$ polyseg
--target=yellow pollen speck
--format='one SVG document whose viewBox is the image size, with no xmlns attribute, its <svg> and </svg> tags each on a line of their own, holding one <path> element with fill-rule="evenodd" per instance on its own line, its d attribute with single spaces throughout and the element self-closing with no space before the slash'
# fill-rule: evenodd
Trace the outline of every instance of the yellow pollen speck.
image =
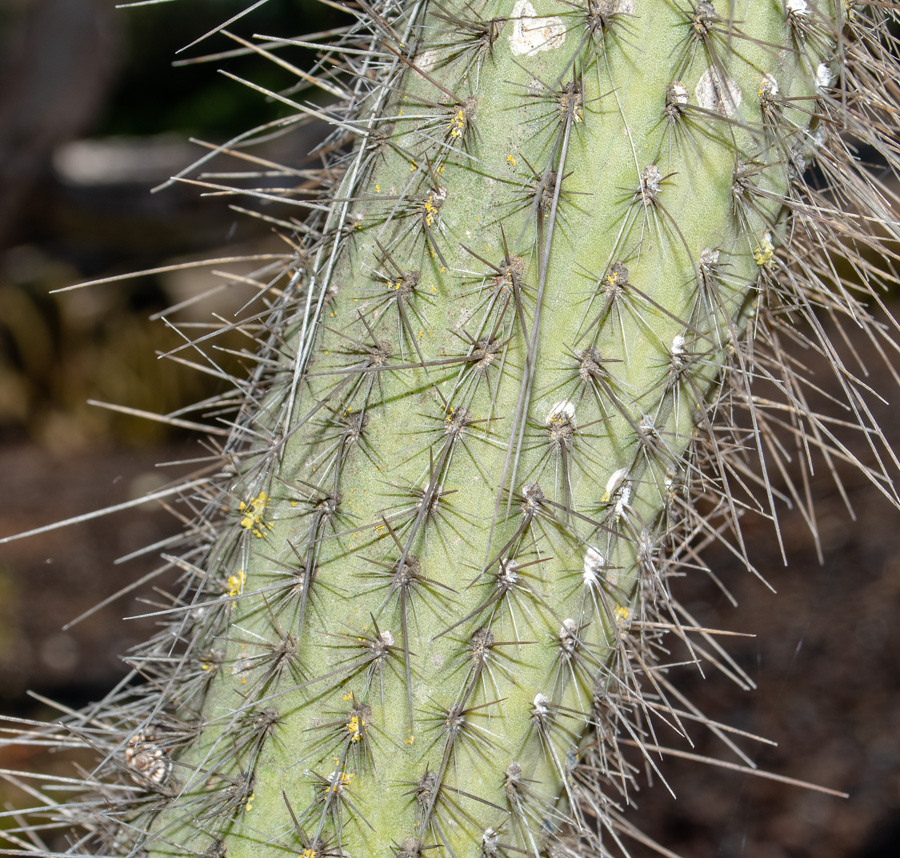
<svg viewBox="0 0 900 858">
<path fill-rule="evenodd" d="M 240 522 L 240 526 L 249 531 L 258 538 L 264 538 L 272 528 L 272 524 L 264 520 L 263 515 L 268 504 L 268 499 L 265 491 L 261 493 L 248 504 L 242 501 L 238 509 L 243 513 Z"/>
<path fill-rule="evenodd" d="M 235 597 L 242 594 L 245 577 L 243 570 L 239 570 L 236 574 L 229 576 L 227 580 L 227 592 L 230 597 Z"/>
<path fill-rule="evenodd" d="M 516 165 L 517 167 L 517 162 L 515 158 L 514 158 L 512 154 L 508 154 L 505 161 L 515 167 Z"/>
<path fill-rule="evenodd" d="M 355 743 L 361 741 L 362 737 L 360 729 L 361 725 L 359 716 L 354 715 L 351 718 L 347 726 L 348 733 L 350 734 L 350 742 Z M 363 721 L 361 726 L 365 727 L 365 722 Z"/>
<path fill-rule="evenodd" d="M 465 115 L 462 109 L 458 109 L 456 113 L 453 117 L 448 127 L 451 137 L 458 138 L 464 133 L 466 121 Z"/>
<path fill-rule="evenodd" d="M 763 235 L 760 245 L 756 247 L 753 253 L 756 264 L 760 267 L 772 267 L 772 263 L 775 253 L 770 233 L 767 229 Z"/>
<path fill-rule="evenodd" d="M 339 792 L 351 785 L 353 773 L 341 772 L 337 774 L 336 778 L 332 777 L 333 782 L 328 791 L 333 792 Z"/>
<path fill-rule="evenodd" d="M 434 194 L 431 194 L 425 202 L 423 207 L 426 213 L 425 219 L 427 226 L 432 226 L 436 215 L 438 211 L 437 207 L 434 204 Z"/>
</svg>

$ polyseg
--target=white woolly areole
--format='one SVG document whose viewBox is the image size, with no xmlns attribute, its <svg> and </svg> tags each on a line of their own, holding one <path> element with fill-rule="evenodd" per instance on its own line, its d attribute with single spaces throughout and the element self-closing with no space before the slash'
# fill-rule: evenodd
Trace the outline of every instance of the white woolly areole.
<svg viewBox="0 0 900 858">
<path fill-rule="evenodd" d="M 506 585 L 510 586 L 514 584 L 518 581 L 518 566 L 511 558 L 507 557 L 500 560 L 500 572 L 498 577 L 502 585 Z"/>
<path fill-rule="evenodd" d="M 674 356 L 679 356 L 685 353 L 685 337 L 679 333 L 673 339 L 670 352 Z"/>
<path fill-rule="evenodd" d="M 538 693 L 534 698 L 533 705 L 535 711 L 542 715 L 547 713 L 548 711 L 546 704 L 550 702 L 548 697 L 542 693 Z"/>
<path fill-rule="evenodd" d="M 718 263 L 720 255 L 720 251 L 717 249 L 713 249 L 707 248 L 701 252 L 700 259 L 700 266 L 703 268 L 710 268 L 716 266 Z"/>
<path fill-rule="evenodd" d="M 616 519 L 621 517 L 630 500 L 631 488 L 626 486 L 620 492 L 615 505 L 615 515 Z"/>
<path fill-rule="evenodd" d="M 535 8 L 529 0 L 518 0 L 510 16 L 513 21 L 513 28 L 509 37 L 510 49 L 515 56 L 532 56 L 542 51 L 550 50 L 560 47 L 565 40 L 566 34 L 565 24 L 560 17 L 538 17 Z"/>
<path fill-rule="evenodd" d="M 393 635 L 389 630 L 384 630 L 380 635 L 380 639 L 382 643 L 388 646 L 393 646 L 395 642 L 395 639 Z"/>
<path fill-rule="evenodd" d="M 786 7 L 787 13 L 790 15 L 804 16 L 809 15 L 808 3 L 804 0 L 788 0 Z"/>
<path fill-rule="evenodd" d="M 606 563 L 605 559 L 602 554 L 592 547 L 588 547 L 583 559 L 583 579 L 585 586 L 593 587 L 597 585 Z"/>
<path fill-rule="evenodd" d="M 563 400 L 554 404 L 549 411 L 546 418 L 546 423 L 550 423 L 554 420 L 565 416 L 570 422 L 574 422 L 575 418 L 575 404 L 568 400 Z"/>
<path fill-rule="evenodd" d="M 832 80 L 832 73 L 830 67 L 824 62 L 818 65 L 816 72 L 816 88 L 819 93 L 830 87 Z"/>
<path fill-rule="evenodd" d="M 695 96 L 698 103 L 701 107 L 730 117 L 735 113 L 742 100 L 742 94 L 739 86 L 736 81 L 731 78 L 722 79 L 721 74 L 710 66 L 701 76 L 695 90 Z"/>
<path fill-rule="evenodd" d="M 676 104 L 687 104 L 689 96 L 687 88 L 679 80 L 670 85 L 669 90 L 671 101 Z"/>
<path fill-rule="evenodd" d="M 607 483 L 605 491 L 607 496 L 611 496 L 618 488 L 621 484 L 628 472 L 628 468 L 620 468 L 612 474 Z"/>
</svg>

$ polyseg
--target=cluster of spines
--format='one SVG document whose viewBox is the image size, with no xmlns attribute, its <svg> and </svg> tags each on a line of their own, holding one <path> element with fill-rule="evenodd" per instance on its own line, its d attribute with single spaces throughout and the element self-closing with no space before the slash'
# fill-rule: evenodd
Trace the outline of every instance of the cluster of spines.
<svg viewBox="0 0 900 858">
<path fill-rule="evenodd" d="M 502 10 L 388 3 L 358 11 L 337 45 L 325 46 L 311 81 L 347 101 L 329 114 L 336 130 L 324 149 L 346 148 L 320 177 L 327 206 L 304 193 L 240 190 L 313 209 L 298 249 L 254 273 L 258 294 L 238 328 L 260 343 L 226 442 L 208 452 L 220 474 L 188 497 L 195 519 L 180 555 L 169 545 L 165 566 L 182 571 L 178 591 L 161 593 L 166 629 L 131 656 L 136 680 L 32 740 L 95 748 L 102 759 L 76 815 L 48 800 L 40 810 L 56 825 L 81 824 L 76 852 L 219 855 L 258 843 L 311 858 L 357 852 L 376 819 L 375 783 L 394 796 L 393 829 L 372 835 L 407 858 L 435 849 L 451 854 L 608 854 L 636 832 L 622 811 L 638 786 L 627 747 L 637 747 L 656 774 L 662 724 L 687 737 L 689 722 L 702 721 L 749 765 L 736 744 L 682 699 L 666 675 L 666 633 L 681 637 L 698 663 L 712 663 L 743 685 L 751 682 L 671 595 L 670 580 L 698 566 L 697 545 L 722 540 L 750 566 L 740 535 L 739 516 L 749 508 L 774 517 L 778 496 L 814 515 L 804 483 L 777 488 L 767 470 L 810 448 L 830 461 L 850 457 L 833 422 L 808 410 L 810 382 L 782 357 L 780 338 L 790 337 L 832 359 L 854 421 L 870 436 L 877 464 L 862 470 L 895 501 L 862 384 L 842 364 L 813 311 L 860 323 L 890 349 L 890 336 L 834 271 L 833 240 L 882 247 L 872 225 L 895 230 L 881 185 L 860 171 L 836 129 L 847 129 L 893 164 L 889 103 L 856 100 L 848 84 L 891 62 L 876 33 L 891 11 L 791 1 L 741 19 L 710 2 L 668 4 L 675 40 L 648 154 L 635 146 L 621 58 L 639 50 L 640 2 L 592 0 L 538 16 L 520 1 L 514 21 Z M 565 247 L 594 204 L 575 184 L 589 133 L 605 121 L 624 131 L 634 158 L 632 183 L 620 189 L 595 268 L 572 271 Z M 734 238 L 715 247 L 693 248 L 670 204 L 677 158 L 703 157 L 711 145 L 733 147 L 726 199 Z M 498 154 L 485 132 L 483 85 L 512 37 L 524 82 L 505 83 L 524 125 L 515 151 Z M 579 283 L 576 310 L 545 307 L 553 267 Z M 464 230 L 458 187 L 502 188 Z M 657 253 L 683 280 L 663 295 L 640 276 Z M 893 277 L 893 256 L 875 264 L 861 255 L 855 261 L 862 295 L 875 294 L 874 274 Z M 786 96 L 767 66 L 786 48 L 799 95 Z M 565 312 L 570 341 L 542 343 L 542 320 Z M 208 419 L 234 413 L 232 394 L 202 406 Z M 8 835 L 25 851 L 54 851 L 29 835 L 25 827 Z M 535 64 L 569 39 L 563 59 L 538 73 Z M 469 499 L 466 482 L 475 476 L 494 500 Z M 839 214 L 847 202 L 867 213 L 851 227 Z M 751 35 L 758 13 L 781 37 Z M 731 51 L 745 63 L 741 83 L 732 79 Z M 408 775 L 385 780 L 393 756 Z M 757 377 L 782 399 L 751 391 Z M 824 80 L 833 61 L 842 90 Z M 263 829 L 251 811 L 269 802 Z M 704 66 L 694 92 L 682 82 Z M 323 112 L 293 101 L 305 116 Z"/>
</svg>

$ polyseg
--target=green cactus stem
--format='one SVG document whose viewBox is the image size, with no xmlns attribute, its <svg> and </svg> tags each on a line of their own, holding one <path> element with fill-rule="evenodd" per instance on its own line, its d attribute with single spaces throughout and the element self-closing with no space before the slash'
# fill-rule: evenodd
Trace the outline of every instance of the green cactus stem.
<svg viewBox="0 0 900 858">
<path fill-rule="evenodd" d="M 854 157 L 861 144 L 894 169 L 894 110 L 881 95 L 892 66 L 885 43 L 895 4 L 660 0 L 382 2 L 347 4 L 347 27 L 334 45 L 317 44 L 317 68 L 297 75 L 341 102 L 324 109 L 290 94 L 272 94 L 297 112 L 283 125 L 325 115 L 334 127 L 321 185 L 280 195 L 313 215 L 288 238 L 297 249 L 256 273 L 260 295 L 237 326 L 259 343 L 251 378 L 236 382 L 239 403 L 217 475 L 189 494 L 197 515 L 185 552 L 167 560 L 184 573 L 160 634 L 131 657 L 136 679 L 101 704 L 45 730 L 97 749 L 101 759 L 75 812 L 49 802 L 33 812 L 82 827 L 78 851 L 125 856 L 301 854 L 302 858 L 621 854 L 640 829 L 629 813 L 642 765 L 656 777 L 664 744 L 708 727 L 739 767 L 751 765 L 745 750 L 683 698 L 668 672 L 674 640 L 745 687 L 753 683 L 670 592 L 673 578 L 703 569 L 697 545 L 725 541 L 751 571 L 738 524 L 745 510 L 775 517 L 778 500 L 799 504 L 816 524 L 802 484 L 777 490 L 768 476 L 796 452 L 809 463 L 849 458 L 833 419 L 810 412 L 806 370 L 782 357 L 785 336 L 828 356 L 846 394 L 846 419 L 870 437 L 874 463 L 859 467 L 895 502 L 889 471 L 897 463 L 867 411 L 864 386 L 842 362 L 817 318 L 861 324 L 890 349 L 891 331 L 865 308 L 893 272 L 893 196 Z"/>
</svg>

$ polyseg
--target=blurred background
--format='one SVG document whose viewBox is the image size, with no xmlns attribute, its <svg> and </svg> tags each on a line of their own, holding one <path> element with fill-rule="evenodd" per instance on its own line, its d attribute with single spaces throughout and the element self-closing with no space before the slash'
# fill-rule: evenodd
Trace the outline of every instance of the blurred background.
<svg viewBox="0 0 900 858">
<path fill-rule="evenodd" d="M 222 34 L 182 54 L 183 65 L 172 67 L 176 51 L 250 5 L 243 0 L 183 0 L 122 10 L 111 0 L 4 0 L 0 9 L 0 475 L 7 503 L 3 536 L 136 497 L 178 475 L 178 468 L 156 468 L 156 463 L 201 455 L 197 438 L 167 425 L 89 405 L 92 399 L 155 413 L 170 413 L 221 391 L 221 381 L 158 355 L 183 342 L 158 315 L 225 283 L 213 299 L 179 313 L 179 321 L 197 325 L 235 313 L 249 295 L 210 268 L 173 271 L 57 294 L 52 291 L 81 282 L 202 259 L 286 249 L 266 222 L 231 211 L 229 202 L 272 216 L 290 217 L 290 208 L 242 199 L 203 198 L 203 189 L 182 182 L 151 192 L 206 152 L 188 138 L 221 144 L 240 132 L 284 115 L 289 109 L 216 72 L 221 68 L 266 87 L 284 89 L 294 81 L 257 56 L 224 57 L 211 64 L 190 59 L 240 47 Z M 139 623 L 111 622 L 136 607 L 119 603 L 94 621 L 61 634 L 61 627 L 122 584 L 138 578 L 155 565 L 152 557 L 115 567 L 111 560 L 157 540 L 179 525 L 169 514 L 146 508 L 3 547 L 0 563 L 0 705 L 15 710 L 29 686 L 76 703 L 97 692 L 122 670 L 118 656 L 148 629 Z M 232 31 L 248 36 L 255 32 L 297 35 L 332 25 L 339 13 L 303 0 L 270 0 L 249 18 L 234 23 Z M 304 166 L 324 129 L 309 125 L 254 152 L 294 167 Z M 247 169 L 247 165 L 224 157 L 205 164 L 205 170 Z M 229 355 L 217 354 L 226 369 L 240 371 Z M 262 176 L 252 183 L 261 187 L 285 180 Z M 309 63 L 299 49 L 291 59 Z"/>
<path fill-rule="evenodd" d="M 252 56 L 224 56 L 211 63 L 171 65 L 177 50 L 247 6 L 246 0 L 182 0 L 116 11 L 113 0 L 4 0 L 0 6 L 0 484 L 5 502 L 0 537 L 134 498 L 187 471 L 178 462 L 203 453 L 197 438 L 165 425 L 87 405 L 93 399 L 163 414 L 218 393 L 218 380 L 157 356 L 180 342 L 156 315 L 223 282 L 212 270 L 191 269 L 51 295 L 52 290 L 93 279 L 211 257 L 284 249 L 265 221 L 241 215 L 194 186 L 179 183 L 150 192 L 204 152 L 190 137 L 216 143 L 283 114 L 285 107 L 217 73 L 220 68 L 278 91 L 292 86 L 287 74 Z M 758 755 L 761 768 L 852 793 L 844 801 L 779 783 L 674 760 L 664 768 L 677 801 L 660 784 L 638 796 L 645 831 L 687 858 L 706 856 L 799 856 L 872 858 L 900 853 L 900 515 L 854 472 L 845 475 L 857 519 L 851 519 L 826 474 L 814 487 L 826 555 L 821 566 L 800 516 L 787 511 L 781 522 L 791 562 L 785 569 L 769 525 L 750 520 L 745 531 L 753 559 L 779 593 L 776 597 L 721 551 L 706 556 L 741 602 L 735 611 L 705 579 L 684 580 L 680 596 L 700 622 L 757 635 L 731 642 L 729 649 L 760 686 L 744 693 L 719 678 L 682 670 L 679 684 L 709 716 L 778 742 Z M 141 587 L 71 628 L 62 627 L 103 599 L 156 568 L 153 555 L 118 564 L 114 560 L 177 531 L 180 523 L 160 506 L 147 506 L 0 547 L 0 713 L 30 718 L 52 717 L 52 710 L 26 691 L 75 707 L 102 696 L 125 672 L 119 657 L 153 628 L 149 621 L 125 619 L 142 613 L 153 589 Z M 229 29 L 242 34 L 299 35 L 339 24 L 340 14 L 312 0 L 271 0 Z M 324 131 L 310 126 L 267 144 L 266 155 L 298 168 Z M 37 749 L 0 752 L 0 767 L 69 773 L 70 764 Z M 196 310 L 196 322 L 234 312 L 247 296 L 230 287 Z M 875 389 L 892 390 L 889 375 L 860 341 Z M 234 49 L 221 34 L 183 57 Z M 900 422 L 881 404 L 881 421 L 900 450 Z M 283 219 L 280 207 L 238 200 L 238 204 Z M 22 806 L 28 800 L 0 789 L 0 802 Z M 299 49 L 289 59 L 303 65 Z"/>
</svg>

